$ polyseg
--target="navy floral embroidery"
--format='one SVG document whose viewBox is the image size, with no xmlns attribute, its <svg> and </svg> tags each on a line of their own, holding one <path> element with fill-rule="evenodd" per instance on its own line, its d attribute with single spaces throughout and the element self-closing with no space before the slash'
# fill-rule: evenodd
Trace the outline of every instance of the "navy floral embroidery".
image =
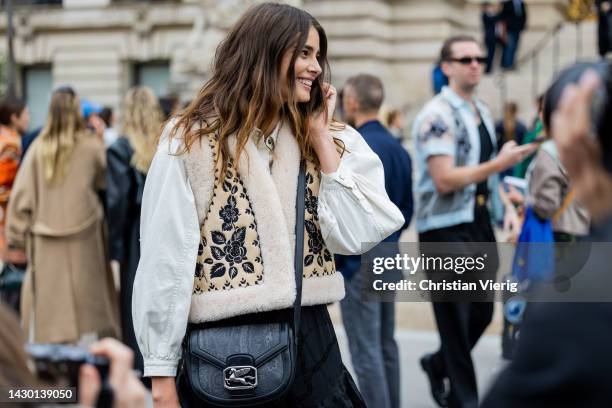
<svg viewBox="0 0 612 408">
<path fill-rule="evenodd" d="M 196 277 L 193 293 L 200 293 L 259 285 L 263 282 L 263 261 L 261 253 L 261 240 L 257 233 L 257 221 L 246 188 L 230 160 L 227 171 L 223 174 L 215 172 L 215 186 L 209 209 L 201 228 L 201 243 L 199 247 L 195 273 Z M 308 269 L 304 271 L 304 277 L 332 275 L 335 271 L 333 256 L 325 246 L 320 227 L 318 223 L 318 194 L 320 179 L 320 169 L 313 163 L 309 162 L 306 174 L 305 199 L 305 231 L 307 244 L 304 249 L 304 262 Z M 211 147 L 215 153 L 214 144 L 211 140 Z"/>
<path fill-rule="evenodd" d="M 324 261 L 322 253 L 324 249 L 324 242 L 319 228 L 314 222 L 309 220 L 305 220 L 305 226 L 308 237 L 307 245 L 308 244 L 309 253 L 304 259 L 304 266 L 310 266 L 316 260 L 317 264 L 322 267 L 324 263 Z"/>
<path fill-rule="evenodd" d="M 318 209 L 318 199 L 317 192 L 319 188 L 320 178 L 320 169 L 312 163 L 309 163 L 305 178 L 306 183 L 305 190 L 305 238 L 306 244 L 304 250 L 304 264 L 305 268 L 304 275 L 305 278 L 315 276 L 319 277 L 333 274 L 335 269 L 332 255 L 326 247 L 324 242 L 319 224 Z"/>
<path fill-rule="evenodd" d="M 305 202 L 305 206 L 306 210 L 308 213 L 313 215 L 315 220 L 318 220 L 318 198 L 317 196 L 313 194 L 312 190 L 310 188 L 306 187 Z"/>
<path fill-rule="evenodd" d="M 210 258 L 205 259 L 203 263 L 213 264 L 210 274 L 211 278 L 217 278 L 224 277 L 227 273 L 230 279 L 234 279 L 238 274 L 238 265 L 245 272 L 251 274 L 255 272 L 255 268 L 253 264 L 247 261 L 247 249 L 245 245 L 246 227 L 241 227 L 236 229 L 228 241 L 222 231 L 212 231 L 212 240 L 215 245 L 211 245 L 210 249 L 214 260 Z M 213 263 L 216 261 L 224 261 L 230 266 L 228 267 L 221 262 Z"/>
<path fill-rule="evenodd" d="M 238 220 L 240 213 L 239 209 L 237 208 L 237 204 L 236 200 L 234 196 L 229 196 L 227 203 L 219 212 L 219 215 L 223 221 L 222 228 L 223 231 L 229 231 L 233 229 L 234 225 Z"/>
</svg>

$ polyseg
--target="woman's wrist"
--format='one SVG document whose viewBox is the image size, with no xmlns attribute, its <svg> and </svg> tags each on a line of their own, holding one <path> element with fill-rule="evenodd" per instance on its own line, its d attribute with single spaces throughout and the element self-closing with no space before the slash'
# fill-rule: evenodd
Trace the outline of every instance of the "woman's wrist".
<svg viewBox="0 0 612 408">
<path fill-rule="evenodd" d="M 175 377 L 151 377 L 152 389 L 152 395 L 154 399 L 161 396 L 166 395 L 168 391 L 175 391 L 176 389 L 175 381 Z"/>
</svg>

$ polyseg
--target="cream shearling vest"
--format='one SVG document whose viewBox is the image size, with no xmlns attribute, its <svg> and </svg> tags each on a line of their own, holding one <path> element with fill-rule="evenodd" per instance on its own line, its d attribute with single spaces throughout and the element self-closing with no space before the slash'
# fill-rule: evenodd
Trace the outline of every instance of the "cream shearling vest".
<svg viewBox="0 0 612 408">
<path fill-rule="evenodd" d="M 244 314 L 287 308 L 292 306 L 295 298 L 294 256 L 295 234 L 295 206 L 300 157 L 299 147 L 293 135 L 282 126 L 275 147 L 272 168 L 261 157 L 254 142 L 249 139 L 239 159 L 238 172 L 233 162 L 229 163 L 226 173 L 221 177 L 220 170 L 215 168 L 216 140 L 211 136 L 194 144 L 188 154 L 183 155 L 188 179 L 193 192 L 201 230 L 201 238 L 196 266 L 189 321 L 195 323 L 218 320 Z M 344 298 L 344 282 L 341 274 L 336 272 L 332 255 L 326 247 L 321 235 L 317 213 L 320 172 L 312 163 L 308 163 L 306 173 L 303 292 L 302 305 L 327 304 Z M 231 135 L 228 145 L 232 156 L 236 146 L 236 139 Z"/>
</svg>

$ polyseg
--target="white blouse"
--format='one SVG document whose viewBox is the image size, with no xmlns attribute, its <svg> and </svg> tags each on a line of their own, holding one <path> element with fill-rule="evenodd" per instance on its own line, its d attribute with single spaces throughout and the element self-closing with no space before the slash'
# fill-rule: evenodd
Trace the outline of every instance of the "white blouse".
<svg viewBox="0 0 612 408">
<path fill-rule="evenodd" d="M 172 152 L 178 151 L 180 141 L 174 139 L 171 144 L 161 141 L 147 176 L 141 212 L 141 257 L 134 283 L 132 310 L 136 338 L 144 358 L 144 376 L 175 376 L 181 352 L 181 343 L 186 331 L 194 281 L 194 274 L 200 231 L 194 196 L 187 178 L 184 161 Z M 328 249 L 335 254 L 351 255 L 363 253 L 403 226 L 404 219 L 400 211 L 389 199 L 385 190 L 383 167 L 379 158 L 355 130 L 351 129 L 351 140 L 343 140 L 351 153 L 344 155 L 336 172 L 322 175 L 319 194 L 318 216 L 323 238 Z M 275 132 L 258 143 L 258 152 L 267 160 L 271 160 L 271 150 L 279 133 Z"/>
</svg>

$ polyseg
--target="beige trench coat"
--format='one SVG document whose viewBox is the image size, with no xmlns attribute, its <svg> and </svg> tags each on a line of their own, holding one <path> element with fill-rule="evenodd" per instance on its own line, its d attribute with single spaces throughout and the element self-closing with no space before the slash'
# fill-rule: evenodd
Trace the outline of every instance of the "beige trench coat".
<svg viewBox="0 0 612 408">
<path fill-rule="evenodd" d="M 106 162 L 104 144 L 87 132 L 79 138 L 72 154 L 63 179 L 51 185 L 44 180 L 44 173 L 40 150 L 40 140 L 36 140 L 28 151 L 17 175 L 9 204 L 7 224 L 7 239 L 10 247 L 25 248 L 28 258 L 28 268 L 22 291 L 21 307 L 23 324 L 30 341 L 60 343 L 77 341 L 82 334 L 91 333 L 119 336 L 118 301 L 109 265 L 103 207 L 96 192 L 105 188 Z"/>
</svg>

